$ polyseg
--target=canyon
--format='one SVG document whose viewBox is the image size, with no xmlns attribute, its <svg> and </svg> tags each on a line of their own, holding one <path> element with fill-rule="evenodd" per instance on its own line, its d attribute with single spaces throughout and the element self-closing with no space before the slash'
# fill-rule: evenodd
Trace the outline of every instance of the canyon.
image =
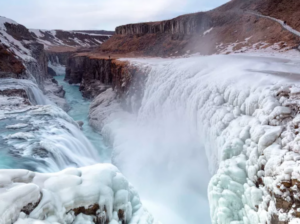
<svg viewBox="0 0 300 224">
<path fill-rule="evenodd" d="M 156 218 L 165 223 L 199 223 L 200 218 L 205 223 L 283 224 L 300 222 L 299 180 L 299 71 L 300 24 L 298 19 L 300 2 L 291 0 L 233 0 L 211 11 L 183 15 L 171 20 L 123 25 L 116 28 L 115 32 L 103 31 L 50 31 L 29 29 L 7 18 L 0 17 L 0 128 L 17 131 L 3 134 L 0 144 L 17 158 L 22 158 L 17 168 L 27 170 L 0 170 L 0 186 L 8 192 L 0 194 L 0 199 L 13 198 L 0 208 L 1 223 L 33 223 L 40 219 L 44 223 L 133 223 L 146 224 L 159 223 Z M 95 146 L 82 133 L 82 121 L 75 120 L 66 113 L 70 108 L 64 88 L 57 81 L 57 75 L 65 75 L 64 80 L 71 85 L 76 85 L 88 104 L 80 103 L 89 108 L 88 120 L 89 126 L 101 134 L 107 146 L 112 149 L 111 164 L 102 164 Z M 140 197 L 130 183 L 137 187 Z"/>
</svg>

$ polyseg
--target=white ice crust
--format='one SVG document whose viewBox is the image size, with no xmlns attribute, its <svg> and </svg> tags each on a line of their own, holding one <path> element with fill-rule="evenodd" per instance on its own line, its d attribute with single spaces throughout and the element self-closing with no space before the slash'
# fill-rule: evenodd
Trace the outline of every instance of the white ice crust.
<svg viewBox="0 0 300 224">
<path fill-rule="evenodd" d="M 153 218 L 141 203 L 138 194 L 117 168 L 110 164 L 99 164 L 92 166 L 78 169 L 72 168 L 64 170 L 58 173 L 47 174 L 37 173 L 25 170 L 0 170 L 0 224 L 9 224 L 13 223 L 20 224 L 27 224 L 32 223 L 39 224 L 43 223 L 52 224 L 65 224 L 94 223 L 95 216 L 102 217 L 111 224 L 115 224 L 123 220 L 130 224 L 149 224 L 156 223 Z M 86 215 L 82 213 L 76 216 L 73 209 L 83 207 L 87 209 L 96 204 L 99 208 L 95 215 Z M 29 214 L 23 209 L 30 204 L 34 205 Z M 123 216 L 118 215 L 121 209 Z"/>
<path fill-rule="evenodd" d="M 259 224 L 271 223 L 272 214 L 278 214 L 279 220 L 296 222 L 295 213 L 292 207 L 287 214 L 284 210 L 277 211 L 275 195 L 286 201 L 290 201 L 290 194 L 281 183 L 294 179 L 300 181 L 299 154 L 300 150 L 299 135 L 300 117 L 297 113 L 300 104 L 299 87 L 299 61 L 295 59 L 242 56 L 216 56 L 192 57 L 185 59 L 127 59 L 133 64 L 148 71 L 144 94 L 142 98 L 141 106 L 137 112 L 137 125 L 142 127 L 150 121 L 154 125 L 162 125 L 162 121 L 168 120 L 170 116 L 174 116 L 189 126 L 191 133 L 198 137 L 199 141 L 204 144 L 211 172 L 213 176 L 208 187 L 208 195 L 210 204 L 212 223 L 217 224 Z M 110 112 L 111 116 L 102 122 L 103 132 L 111 134 L 114 144 L 121 150 L 115 152 L 115 161 L 123 161 L 117 156 L 125 154 L 124 147 L 129 140 L 121 130 L 126 125 L 126 119 L 120 122 L 120 126 L 116 127 L 114 119 L 121 117 Z M 92 118 L 102 113 L 105 107 L 109 109 L 113 103 L 99 105 L 99 110 L 91 108 Z M 94 101 L 94 105 L 99 104 L 100 96 Z M 108 103 L 110 95 L 106 94 Z M 92 123 L 96 121 L 91 119 Z"/>
</svg>

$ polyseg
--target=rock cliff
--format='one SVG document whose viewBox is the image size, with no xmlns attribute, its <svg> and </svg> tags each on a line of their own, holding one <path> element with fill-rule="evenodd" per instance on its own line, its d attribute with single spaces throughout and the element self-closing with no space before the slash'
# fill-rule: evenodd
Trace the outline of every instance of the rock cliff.
<svg viewBox="0 0 300 224">
<path fill-rule="evenodd" d="M 63 99 L 63 93 L 58 84 L 51 81 L 53 74 L 54 73 L 48 74 L 48 57 L 44 48 L 44 45 L 37 42 L 36 38 L 32 34 L 27 28 L 9 19 L 0 16 L 0 78 L 28 79 L 36 82 L 41 90 L 59 106 L 65 109 L 67 108 L 65 100 Z"/>
<path fill-rule="evenodd" d="M 159 56 L 174 56 L 195 53 L 208 54 L 242 52 L 248 50 L 272 49 L 279 50 L 286 50 L 298 46 L 300 40 L 298 36 L 286 30 L 284 26 L 269 18 L 260 16 L 256 13 L 269 16 L 273 16 L 277 19 L 285 21 L 295 29 L 299 28 L 298 16 L 300 7 L 298 3 L 294 1 L 280 0 L 273 1 L 253 0 L 248 1 L 238 0 L 233 0 L 222 6 L 207 12 L 202 12 L 180 16 L 170 20 L 155 22 L 123 25 L 116 28 L 116 34 L 101 46 L 99 51 L 106 52 L 125 54 Z M 288 16 L 292 14 L 292 18 Z"/>
<path fill-rule="evenodd" d="M 131 81 L 138 71 L 138 70 L 135 66 L 129 65 L 126 61 L 122 61 L 114 59 L 102 58 L 92 58 L 87 55 L 75 55 L 69 59 L 67 64 L 66 71 L 66 75 L 65 80 L 72 84 L 80 84 L 80 89 L 82 92 L 84 97 L 91 98 L 95 97 L 109 88 L 113 88 L 119 97 L 128 90 Z"/>
</svg>

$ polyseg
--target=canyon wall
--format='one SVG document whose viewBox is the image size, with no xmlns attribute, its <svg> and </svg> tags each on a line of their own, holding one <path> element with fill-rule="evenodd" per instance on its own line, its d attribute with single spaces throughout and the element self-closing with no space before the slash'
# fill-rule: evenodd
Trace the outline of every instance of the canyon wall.
<svg viewBox="0 0 300 224">
<path fill-rule="evenodd" d="M 273 16 L 281 20 L 287 20 L 289 25 L 296 29 L 300 26 L 298 19 L 300 4 L 293 1 L 281 0 L 272 1 L 252 0 L 248 1 L 238 0 L 233 0 L 222 6 L 210 11 L 184 15 L 170 20 L 123 25 L 116 28 L 116 34 L 102 45 L 98 51 L 105 53 L 125 54 L 132 56 L 161 56 L 165 57 L 174 56 L 180 56 L 188 54 L 199 53 L 205 55 L 219 53 L 225 54 L 232 53 L 241 53 L 248 50 L 258 50 L 271 48 L 277 50 L 287 50 L 295 47 L 299 45 L 300 40 L 298 36 L 286 30 L 283 26 L 267 18 L 261 17 L 254 13 L 259 13 Z M 294 19 L 288 17 L 292 14 Z M 289 10 L 285 10 L 288 6 Z"/>
<path fill-rule="evenodd" d="M 135 24 L 131 24 L 120 26 L 116 28 L 116 34 L 118 35 L 149 34 L 159 33 L 182 34 L 191 34 L 196 33 L 203 32 L 212 26 L 212 21 L 210 17 L 205 13 L 200 13 L 190 14 L 181 16 L 174 19 L 158 22 L 145 23 Z"/>
<path fill-rule="evenodd" d="M 71 51 L 56 52 L 54 51 L 46 51 L 47 55 L 48 61 L 49 62 L 53 64 L 58 64 L 66 66 L 69 58 L 70 58 L 70 56 L 75 52 Z"/>
<path fill-rule="evenodd" d="M 118 96 L 123 96 L 125 92 L 129 91 L 129 86 L 134 76 L 135 77 L 139 77 L 140 72 L 138 68 L 132 65 L 127 62 L 114 59 L 96 58 L 91 58 L 88 56 L 76 56 L 69 58 L 66 69 L 66 75 L 65 80 L 72 84 L 80 84 L 80 89 L 84 97 L 89 98 L 93 98 L 95 97 L 109 88 L 113 88 Z"/>
</svg>

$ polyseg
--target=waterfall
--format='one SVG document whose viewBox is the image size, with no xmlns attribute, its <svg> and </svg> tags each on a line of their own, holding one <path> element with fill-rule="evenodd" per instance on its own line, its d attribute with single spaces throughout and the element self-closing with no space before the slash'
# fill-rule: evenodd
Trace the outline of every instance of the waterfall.
<svg viewBox="0 0 300 224">
<path fill-rule="evenodd" d="M 243 56 L 200 56 L 188 58 L 174 59 L 130 59 L 131 63 L 148 72 L 143 95 L 140 100 L 134 95 L 127 98 L 127 107 L 132 105 L 132 112 L 119 111 L 104 120 L 103 134 L 109 136 L 113 145 L 113 161 L 138 189 L 142 198 L 152 213 L 166 224 L 183 224 L 210 223 L 210 212 L 213 223 L 258 223 L 259 218 L 263 224 L 267 215 L 262 206 L 258 210 L 255 206 L 261 203 L 261 195 L 268 193 L 256 187 L 257 175 L 250 172 L 260 172 L 257 161 L 263 162 L 264 155 L 258 156 L 259 150 L 257 146 L 260 139 L 264 137 L 264 133 L 278 133 L 278 126 L 266 126 L 267 119 L 272 119 L 272 111 L 283 105 L 284 100 L 278 98 L 276 94 L 283 89 L 295 84 L 295 78 L 300 75 L 297 67 L 298 61 L 283 59 Z M 134 110 L 137 101 L 141 101 L 141 105 L 138 109 Z"/>
<path fill-rule="evenodd" d="M 9 89 L 21 89 L 25 90 L 30 101 L 32 105 L 44 105 L 48 104 L 55 105 L 50 100 L 45 97 L 43 93 L 36 84 L 29 80 L 17 79 L 1 79 L 0 86 L 0 90 Z"/>
<path fill-rule="evenodd" d="M 27 105 L 20 101 L 18 96 L 9 96 L 0 100 L 0 130 L 0 146 L 4 155 L 1 159 L 4 161 L 1 168 L 25 168 L 42 172 L 55 172 L 70 167 L 81 167 L 98 163 L 100 160 L 98 152 L 85 136 L 79 128 L 78 124 L 66 113 L 51 102 L 34 83 L 28 80 L 5 79 L 1 79 L 0 90 L 9 90 L 20 89 L 25 90 L 30 102 L 33 105 Z M 12 156 L 11 161 L 8 159 Z"/>
</svg>

